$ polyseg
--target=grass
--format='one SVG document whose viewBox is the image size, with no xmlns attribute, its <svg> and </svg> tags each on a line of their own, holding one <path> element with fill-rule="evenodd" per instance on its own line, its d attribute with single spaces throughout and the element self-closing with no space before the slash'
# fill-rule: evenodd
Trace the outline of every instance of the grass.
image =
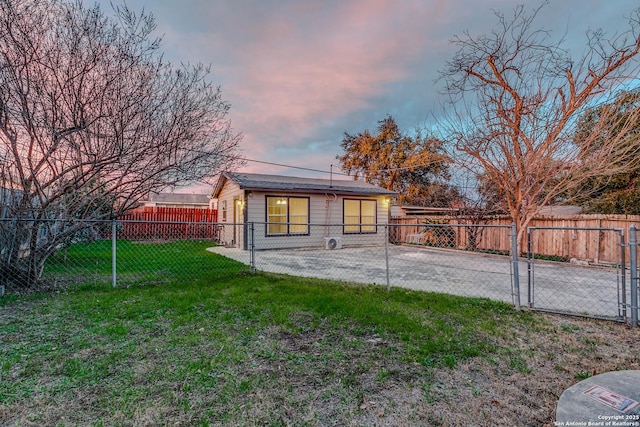
<svg viewBox="0 0 640 427">
<path fill-rule="evenodd" d="M 208 241 L 169 241 L 159 242 L 137 241 L 117 241 L 117 267 L 118 284 L 122 286 L 160 284 L 180 283 L 197 281 L 203 283 L 229 274 L 233 275 L 248 268 L 219 257 L 215 259 L 204 250 L 213 244 Z M 111 257 L 111 241 L 99 241 L 72 245 L 66 252 L 60 252 L 48 259 L 43 277 L 49 282 L 60 282 L 65 285 L 80 283 L 86 285 L 107 284 L 111 283 L 112 262 Z"/>
<path fill-rule="evenodd" d="M 192 242 L 147 244 L 128 242 L 119 247 L 118 268 L 125 286 L 113 290 L 106 282 L 92 281 L 65 292 L 0 299 L 0 425 L 357 425 L 514 425 L 516 418 L 550 420 L 549 396 L 531 396 L 529 411 L 505 404 L 503 395 L 516 395 L 508 386 L 517 378 L 531 381 L 546 362 L 550 374 L 568 384 L 593 372 L 593 360 L 626 368 L 638 367 L 638 356 L 611 348 L 612 355 L 599 352 L 609 348 L 607 330 L 613 343 L 621 341 L 620 333 L 634 333 L 618 325 L 555 318 L 513 309 L 504 303 L 398 289 L 392 289 L 260 273 L 249 274 L 244 266 L 204 250 L 210 243 Z M 72 264 L 78 277 L 109 276 L 109 244 L 98 243 L 71 247 L 66 258 L 52 258 L 46 273 L 53 277 Z M 573 355 L 581 360 L 573 368 L 561 363 Z"/>
</svg>

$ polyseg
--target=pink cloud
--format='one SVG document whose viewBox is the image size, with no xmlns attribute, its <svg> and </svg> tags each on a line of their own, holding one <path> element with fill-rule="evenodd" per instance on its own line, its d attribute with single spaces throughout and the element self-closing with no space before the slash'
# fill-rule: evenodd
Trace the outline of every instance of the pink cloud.
<svg viewBox="0 0 640 427">
<path fill-rule="evenodd" d="M 436 33 L 460 11 L 460 5 L 444 0 L 437 1 L 411 0 L 400 2 L 381 0 L 353 0 L 310 2 L 288 1 L 252 1 L 216 2 L 193 0 L 200 5 L 178 11 L 168 2 L 153 3 L 153 9 L 159 9 L 170 21 L 165 20 L 160 29 L 170 50 L 179 51 L 185 57 L 213 63 L 213 81 L 221 79 L 224 97 L 232 103 L 231 117 L 234 127 L 246 134 L 242 145 L 248 158 L 288 160 L 282 157 L 289 154 L 296 164 L 312 163 L 308 156 L 322 157 L 321 165 L 334 163 L 343 131 L 363 130 L 361 123 L 340 124 L 353 114 L 376 109 L 376 117 L 368 122 L 367 126 L 375 126 L 375 122 L 398 106 L 375 104 L 395 91 L 393 84 L 410 79 L 423 72 L 416 64 L 424 63 L 434 45 L 447 45 L 449 31 L 444 38 Z M 326 129 L 337 125 L 341 130 L 332 132 L 333 149 L 326 143 L 323 150 L 305 150 L 305 141 L 327 139 Z M 178 18 L 185 22 L 177 27 L 174 20 Z"/>
<path fill-rule="evenodd" d="M 184 62 L 213 64 L 211 80 L 222 86 L 223 97 L 232 104 L 230 116 L 234 128 L 246 135 L 241 145 L 247 158 L 328 170 L 330 164 L 336 164 L 343 132 L 356 132 L 373 127 L 387 113 L 393 114 L 403 129 L 409 130 L 424 123 L 439 106 L 437 90 L 433 83 L 439 70 L 454 53 L 448 39 L 469 29 L 472 34 L 487 33 L 496 23 L 492 8 L 509 14 L 521 0 L 333 0 L 311 1 L 287 0 L 192 0 L 180 2 L 173 0 L 126 0 L 132 9 L 150 11 L 157 17 L 158 35 L 165 35 L 162 50 L 173 64 Z M 628 0 L 563 0 L 550 3 L 540 23 L 563 33 L 569 26 L 573 30 L 568 39 L 578 47 L 584 46 L 584 28 L 605 26 L 612 32 L 624 13 L 630 13 L 632 6 Z M 254 172 L 281 173 L 287 169 L 250 162 L 245 170 Z M 111 9 L 110 0 L 96 0 L 106 11 Z M 526 7 L 537 7 L 537 2 Z"/>
<path fill-rule="evenodd" d="M 237 62 L 234 66 L 234 87 L 228 87 L 226 92 L 231 98 L 241 100 L 234 105 L 233 120 L 245 133 L 244 145 L 256 156 L 266 157 L 273 148 L 267 141 L 292 148 L 325 124 L 356 111 L 370 107 L 373 99 L 388 92 L 390 84 L 408 77 L 411 65 L 417 60 L 421 60 L 426 46 L 432 43 L 429 37 L 430 20 L 435 22 L 447 6 L 445 2 L 438 3 L 427 11 L 424 2 L 404 3 L 365 0 L 345 2 L 328 8 L 320 6 L 321 2 L 291 6 L 286 14 L 276 11 L 251 29 L 251 38 L 234 57 Z M 335 151 L 326 159 L 333 159 L 337 153 L 338 139 Z"/>
<path fill-rule="evenodd" d="M 469 28 L 474 33 L 489 31 L 495 23 L 494 8 L 509 13 L 518 2 L 514 0 L 340 0 L 315 1 L 267 0 L 192 0 L 180 3 L 170 0 L 129 0 L 159 15 L 159 33 L 166 35 L 164 45 L 173 55 L 172 62 L 189 61 L 213 64 L 212 80 L 222 85 L 224 98 L 232 103 L 231 118 L 234 127 L 245 134 L 242 146 L 248 158 L 313 167 L 328 167 L 339 153 L 343 131 L 354 132 L 373 127 L 387 113 L 391 113 L 408 130 L 422 123 L 438 105 L 437 89 L 433 82 L 445 61 L 454 55 L 447 40 Z M 570 16 L 573 22 L 606 23 L 594 10 L 597 0 L 568 0 L 551 5 L 546 22 L 563 30 Z M 279 172 L 268 166 L 250 164 L 246 170 Z M 621 7 L 611 8 L 620 13 Z"/>
</svg>

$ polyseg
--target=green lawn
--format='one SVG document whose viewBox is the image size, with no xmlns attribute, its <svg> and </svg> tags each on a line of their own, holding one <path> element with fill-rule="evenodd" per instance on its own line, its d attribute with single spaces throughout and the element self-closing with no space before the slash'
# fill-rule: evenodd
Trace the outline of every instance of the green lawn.
<svg viewBox="0 0 640 427">
<path fill-rule="evenodd" d="M 119 242 L 118 269 L 123 285 L 113 290 L 107 282 L 92 279 L 71 291 L 0 299 L 0 425 L 374 425 L 457 425 L 450 416 L 436 408 L 449 405 L 461 388 L 478 397 L 491 386 L 461 379 L 453 393 L 440 374 L 479 365 L 524 378 L 532 373 L 532 355 L 522 351 L 522 342 L 537 333 L 550 338 L 564 330 L 541 315 L 520 311 L 498 302 L 395 289 L 388 292 L 383 288 L 250 272 L 242 265 L 206 251 L 207 242 L 140 244 Z M 52 277 L 71 265 L 76 278 L 110 275 L 109 243 L 72 246 L 64 258 L 52 259 L 46 271 Z M 457 410 L 478 425 L 497 425 L 470 407 Z M 639 363 L 637 357 L 627 364 Z"/>
</svg>

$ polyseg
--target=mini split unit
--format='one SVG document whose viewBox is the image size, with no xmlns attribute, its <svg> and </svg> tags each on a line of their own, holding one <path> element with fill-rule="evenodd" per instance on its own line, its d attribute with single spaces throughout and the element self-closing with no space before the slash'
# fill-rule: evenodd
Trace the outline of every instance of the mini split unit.
<svg viewBox="0 0 640 427">
<path fill-rule="evenodd" d="M 326 237 L 325 240 L 325 249 L 330 250 L 337 249 L 341 249 L 342 247 L 342 238 L 340 237 Z"/>
</svg>

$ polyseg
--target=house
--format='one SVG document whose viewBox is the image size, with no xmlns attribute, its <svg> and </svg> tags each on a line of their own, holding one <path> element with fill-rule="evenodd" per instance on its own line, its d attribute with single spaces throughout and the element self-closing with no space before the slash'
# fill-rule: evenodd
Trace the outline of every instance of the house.
<svg viewBox="0 0 640 427">
<path fill-rule="evenodd" d="M 220 240 L 227 245 L 248 249 L 252 241 L 255 249 L 319 247 L 338 247 L 345 245 L 384 244 L 386 231 L 380 226 L 388 223 L 391 198 L 396 193 L 361 181 L 305 178 L 260 174 L 224 172 L 214 188 L 212 197 L 217 200 L 219 222 L 222 228 Z"/>
<path fill-rule="evenodd" d="M 427 216 L 449 216 L 458 214 L 460 210 L 459 208 L 445 207 L 426 207 L 422 206 L 400 205 L 391 205 L 391 217 L 404 217 Z"/>
<path fill-rule="evenodd" d="M 15 207 L 19 204 L 21 199 L 22 199 L 23 193 L 21 190 L 14 188 L 5 188 L 0 186 L 0 219 L 11 218 L 15 215 Z"/>
<path fill-rule="evenodd" d="M 8 178 L 0 175 L 0 219 L 11 218 L 15 215 L 15 209 L 22 199 L 23 195 L 22 186 Z"/>
<path fill-rule="evenodd" d="M 567 205 L 552 205 L 550 206 L 545 206 L 541 208 L 538 214 L 540 216 L 565 216 L 578 215 L 583 213 L 583 209 L 579 206 Z"/>
<path fill-rule="evenodd" d="M 209 196 L 205 194 L 173 193 L 150 193 L 148 199 L 141 201 L 143 207 L 149 207 L 181 208 L 191 208 L 212 209 L 213 207 Z"/>
</svg>

